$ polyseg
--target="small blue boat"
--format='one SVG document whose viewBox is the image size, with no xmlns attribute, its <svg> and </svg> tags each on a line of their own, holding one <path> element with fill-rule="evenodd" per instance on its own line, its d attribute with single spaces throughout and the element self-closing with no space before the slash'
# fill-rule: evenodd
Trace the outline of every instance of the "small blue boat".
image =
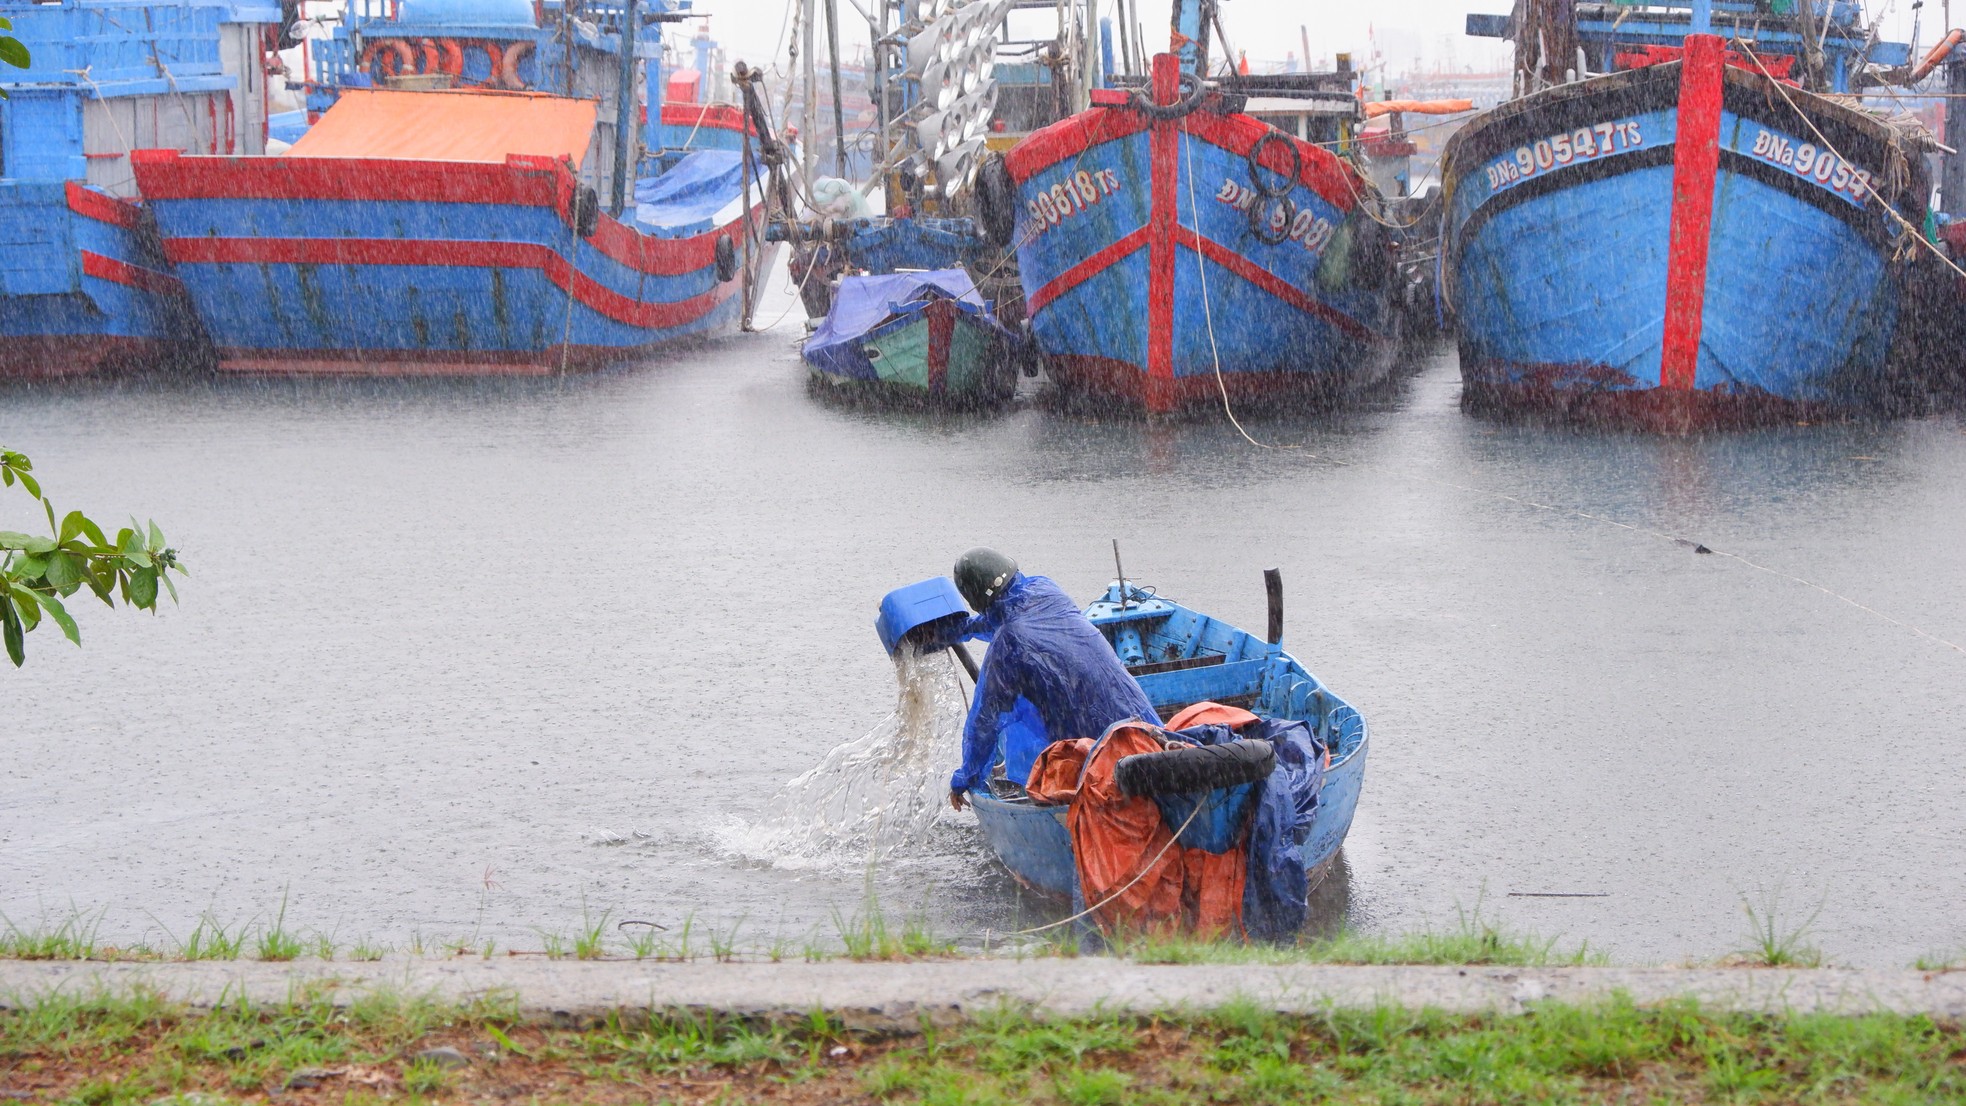
<svg viewBox="0 0 1966 1106">
<path fill-rule="evenodd" d="M 1202 700 L 1246 708 L 1262 718 L 1305 722 L 1331 755 L 1311 829 L 1300 848 L 1312 888 L 1329 870 L 1350 828 L 1362 786 L 1368 743 L 1367 723 L 1356 709 L 1329 690 L 1275 640 L 1266 640 L 1129 583 L 1114 582 L 1101 598 L 1086 608 L 1086 616 L 1110 642 L 1164 720 Z M 974 790 L 969 795 L 986 841 L 1018 882 L 1049 897 L 1070 898 L 1077 882 L 1064 807 L 1036 805 L 1029 799 Z M 1280 619 L 1273 613 L 1274 637 L 1280 637 Z"/>
<path fill-rule="evenodd" d="M 1014 336 L 996 322 L 965 269 L 948 269 L 926 272 L 844 277 L 838 282 L 830 311 L 803 344 L 802 355 L 817 382 L 840 387 L 862 389 L 944 406 L 986 406 L 1007 401 L 1015 391 L 1017 371 L 1009 356 Z"/>
<path fill-rule="evenodd" d="M 1519 95 L 1456 132 L 1441 157 L 1445 210 L 1440 289 L 1458 332 L 1463 379 L 1470 402 L 1620 417 L 1669 429 L 1885 403 L 1893 392 L 1892 345 L 1916 270 L 1937 263 L 1919 240 L 1927 214 L 1929 138 L 1833 94 L 1856 92 L 1861 68 L 1904 64 L 1907 46 L 1874 40 L 1854 3 L 1810 1 L 1773 6 L 1718 0 L 1672 0 L 1643 10 L 1593 4 L 1518 6 L 1519 17 L 1469 16 L 1468 32 L 1516 39 Z"/>
<path fill-rule="evenodd" d="M 4 178 L 0 180 L 0 377 L 64 375 L 109 367 L 195 363 L 204 355 L 204 337 L 183 288 L 159 247 L 154 224 L 139 200 L 129 161 L 134 144 L 200 153 L 257 153 L 263 148 L 268 104 L 262 35 L 281 20 L 279 5 L 246 0 L 62 0 L 46 3 L 5 0 L 0 11 L 32 56 L 26 70 L 0 65 L 0 134 L 4 139 Z"/>
<path fill-rule="evenodd" d="M 576 17 L 564 4 L 509 0 L 406 0 L 404 4 L 360 7 L 334 38 L 311 44 L 327 109 L 280 156 L 210 157 L 163 150 L 135 154 L 137 180 L 160 228 L 162 243 L 211 336 L 221 369 L 265 373 L 548 373 L 624 360 L 663 344 L 732 327 L 772 249 L 757 239 L 766 207 L 759 156 L 773 141 L 757 126 L 763 111 L 660 103 L 659 38 L 640 26 L 675 19 L 674 5 L 634 0 L 584 4 Z M 657 109 L 649 120 L 637 104 L 644 91 Z"/>
</svg>

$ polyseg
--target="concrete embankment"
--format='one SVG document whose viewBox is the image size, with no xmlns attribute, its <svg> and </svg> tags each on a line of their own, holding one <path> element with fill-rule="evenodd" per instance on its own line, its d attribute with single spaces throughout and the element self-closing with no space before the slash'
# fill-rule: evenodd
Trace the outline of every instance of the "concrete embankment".
<svg viewBox="0 0 1966 1106">
<path fill-rule="evenodd" d="M 1712 1008 L 1759 1012 L 1920 1013 L 1951 1020 L 1966 1018 L 1966 972 L 1832 969 L 1364 966 L 1311 964 L 1151 965 L 1101 958 L 967 959 L 890 963 L 830 962 L 745 963 L 456 958 L 337 963 L 0 961 L 0 1008 L 29 1004 L 53 993 L 73 997 L 146 989 L 198 1008 L 226 1002 L 280 1003 L 305 994 L 347 1002 L 382 992 L 463 1003 L 495 996 L 516 1004 L 522 1017 L 546 1021 L 581 1021 L 624 1009 L 718 1011 L 733 1015 L 798 1018 L 822 1007 L 854 1028 L 912 1030 L 926 1017 L 941 1022 L 1005 1005 L 1053 1015 L 1210 1009 L 1238 1000 L 1283 1013 L 1392 1004 L 1457 1012 L 1519 1011 L 1540 1002 L 1586 1003 L 1622 992 L 1643 1005 L 1690 997 Z"/>
</svg>

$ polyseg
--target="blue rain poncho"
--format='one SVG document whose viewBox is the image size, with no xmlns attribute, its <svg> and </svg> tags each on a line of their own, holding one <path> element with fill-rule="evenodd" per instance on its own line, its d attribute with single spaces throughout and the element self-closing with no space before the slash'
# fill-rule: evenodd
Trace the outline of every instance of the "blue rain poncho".
<svg viewBox="0 0 1966 1106">
<path fill-rule="evenodd" d="M 1037 755 L 1050 741 L 1099 736 L 1114 722 L 1135 718 L 1158 726 L 1159 719 L 1138 683 L 1124 668 L 1108 642 L 1060 587 L 1046 577 L 1019 574 L 986 612 L 962 626 L 959 640 L 985 640 L 989 645 L 964 733 L 963 763 L 950 780 L 951 791 L 965 791 L 985 784 L 990 766 L 1001 748 L 1007 779 L 1023 784 Z"/>
</svg>

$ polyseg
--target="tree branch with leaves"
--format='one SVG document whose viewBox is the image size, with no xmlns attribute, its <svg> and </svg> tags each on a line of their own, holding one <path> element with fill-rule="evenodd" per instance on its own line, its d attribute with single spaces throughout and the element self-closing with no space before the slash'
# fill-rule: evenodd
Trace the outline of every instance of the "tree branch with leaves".
<svg viewBox="0 0 1966 1106">
<path fill-rule="evenodd" d="M 59 517 L 51 500 L 43 494 L 28 457 L 0 448 L 0 487 L 17 485 L 40 502 L 49 524 L 49 537 L 0 530 L 0 633 L 8 657 L 17 668 L 24 663 L 25 634 L 38 628 L 46 617 L 56 623 L 70 641 L 80 645 L 80 631 L 64 602 L 85 588 L 112 609 L 119 601 L 134 608 L 155 611 L 160 583 L 175 603 L 178 595 L 169 574 L 188 574 L 155 522 L 139 525 L 134 519 L 111 541 L 101 527 L 77 509 Z"/>
</svg>

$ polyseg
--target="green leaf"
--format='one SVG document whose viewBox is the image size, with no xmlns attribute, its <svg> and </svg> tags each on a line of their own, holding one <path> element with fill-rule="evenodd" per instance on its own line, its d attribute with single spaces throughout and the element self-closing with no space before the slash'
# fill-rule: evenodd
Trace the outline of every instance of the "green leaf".
<svg viewBox="0 0 1966 1106">
<path fill-rule="evenodd" d="M 11 598 L 26 631 L 31 631 L 37 627 L 41 616 L 40 597 L 33 592 L 24 588 L 16 587 L 12 589 Z"/>
<path fill-rule="evenodd" d="M 163 534 L 155 522 L 151 521 L 148 526 L 150 551 L 154 552 L 164 549 L 167 543 Z"/>
<path fill-rule="evenodd" d="M 34 536 L 19 532 L 9 531 L 0 531 L 0 548 L 21 549 L 25 548 L 25 543 L 37 540 Z"/>
<path fill-rule="evenodd" d="M 120 552 L 127 554 L 134 550 L 143 550 L 143 536 L 140 531 L 127 527 L 120 529 L 117 538 L 116 547 Z"/>
<path fill-rule="evenodd" d="M 31 56 L 27 48 L 19 40 L 9 36 L 0 36 L 0 61 L 21 69 L 29 68 L 31 64 Z"/>
<path fill-rule="evenodd" d="M 18 668 L 24 663 L 24 634 L 19 617 L 8 597 L 0 596 L 0 633 L 4 636 L 6 651 L 13 664 Z"/>
<path fill-rule="evenodd" d="M 89 522 L 80 510 L 76 510 L 68 513 L 63 519 L 60 527 L 58 541 L 65 544 L 83 532 L 84 527 Z"/>
<path fill-rule="evenodd" d="M 26 540 L 22 542 L 18 548 L 31 555 L 47 554 L 55 550 L 57 544 L 53 538 L 46 537 L 26 536 Z"/>
<path fill-rule="evenodd" d="M 37 498 L 41 496 L 41 490 L 38 481 L 26 472 L 16 469 L 15 474 L 24 489 Z"/>
<path fill-rule="evenodd" d="M 82 520 L 82 532 L 100 549 L 112 548 L 106 538 L 104 533 L 98 525 L 84 516 Z"/>
<path fill-rule="evenodd" d="M 153 568 L 131 572 L 126 593 L 132 605 L 142 609 L 150 609 L 154 607 L 158 589 L 158 572 Z"/>
<path fill-rule="evenodd" d="M 64 605 L 52 596 L 40 595 L 39 600 L 40 604 L 47 608 L 49 614 L 60 627 L 67 638 L 76 645 L 80 645 L 79 629 L 73 618 L 67 612 Z"/>
<path fill-rule="evenodd" d="M 59 550 L 49 554 L 45 577 L 49 585 L 58 588 L 64 588 L 82 581 L 85 577 L 85 563 L 83 558 L 67 550 Z"/>
<path fill-rule="evenodd" d="M 51 501 L 44 496 L 41 501 L 48 519 L 49 527 L 51 533 L 59 531 L 54 511 Z"/>
<path fill-rule="evenodd" d="M 160 578 L 175 604 L 179 603 L 179 597 L 174 584 L 167 573 L 160 573 Z"/>
<path fill-rule="evenodd" d="M 152 559 L 148 554 L 140 549 L 124 554 L 123 559 L 140 568 L 147 568 L 152 567 Z"/>
<path fill-rule="evenodd" d="M 15 562 L 15 568 L 24 580 L 32 580 L 41 578 L 46 571 L 47 559 L 45 555 L 25 555 Z"/>
</svg>

